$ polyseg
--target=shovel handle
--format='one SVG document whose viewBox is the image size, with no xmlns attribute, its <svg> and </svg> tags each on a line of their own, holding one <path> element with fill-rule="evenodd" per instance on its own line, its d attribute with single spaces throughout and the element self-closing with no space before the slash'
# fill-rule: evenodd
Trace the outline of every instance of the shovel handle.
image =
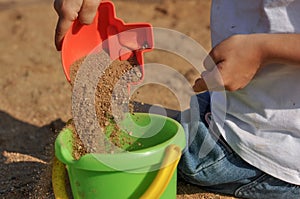
<svg viewBox="0 0 300 199">
<path fill-rule="evenodd" d="M 179 146 L 175 145 L 170 145 L 166 150 L 165 158 L 164 159 L 160 169 L 152 183 L 145 193 L 139 198 L 142 199 L 147 199 L 160 198 L 160 197 L 164 192 L 172 177 L 176 169 L 181 156 L 181 150 Z"/>
</svg>

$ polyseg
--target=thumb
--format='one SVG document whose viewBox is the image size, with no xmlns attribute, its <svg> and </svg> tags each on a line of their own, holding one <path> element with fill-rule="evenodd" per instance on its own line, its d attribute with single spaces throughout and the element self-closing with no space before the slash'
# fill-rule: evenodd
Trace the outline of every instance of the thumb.
<svg viewBox="0 0 300 199">
<path fill-rule="evenodd" d="M 200 92 L 207 91 L 208 89 L 204 79 L 203 78 L 200 78 L 196 79 L 196 80 L 193 86 L 193 90 L 196 92 Z"/>
<path fill-rule="evenodd" d="M 201 74 L 201 78 L 200 78 L 196 80 L 194 85 L 193 88 L 195 92 L 200 92 L 209 90 L 210 91 L 218 91 L 225 90 L 223 81 L 221 73 L 221 70 L 220 72 L 217 66 L 210 71 L 205 71 Z"/>
<path fill-rule="evenodd" d="M 83 3 L 83 4 L 79 13 L 79 17 L 78 15 L 79 21 L 83 24 L 91 24 L 93 21 L 96 15 L 97 10 L 99 5 L 101 1 L 102 0 L 84 0 Z"/>
</svg>

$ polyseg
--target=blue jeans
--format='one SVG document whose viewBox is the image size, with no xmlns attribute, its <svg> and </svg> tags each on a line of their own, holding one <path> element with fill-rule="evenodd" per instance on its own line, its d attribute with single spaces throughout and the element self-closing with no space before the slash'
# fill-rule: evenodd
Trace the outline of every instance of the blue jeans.
<svg viewBox="0 0 300 199">
<path fill-rule="evenodd" d="M 213 131 L 213 123 L 210 123 L 210 97 L 208 92 L 192 97 L 191 109 L 181 114 L 180 122 L 184 128 L 187 135 L 187 146 L 178 165 L 178 173 L 180 178 L 192 184 L 197 185 L 204 189 L 219 193 L 227 194 L 242 198 L 257 199 L 300 199 L 300 186 L 295 185 L 282 181 L 271 176 L 252 166 L 240 158 L 230 147 L 222 137 Z"/>
</svg>

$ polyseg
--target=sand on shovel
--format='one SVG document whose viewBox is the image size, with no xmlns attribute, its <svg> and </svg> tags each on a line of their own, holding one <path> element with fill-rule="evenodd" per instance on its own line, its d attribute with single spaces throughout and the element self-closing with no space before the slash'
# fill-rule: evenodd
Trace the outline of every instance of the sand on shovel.
<svg viewBox="0 0 300 199">
<path fill-rule="evenodd" d="M 124 113 L 133 111 L 133 103 L 129 102 L 128 84 L 131 82 L 136 82 L 140 80 L 142 73 L 135 56 L 133 56 L 127 60 L 123 61 L 118 60 L 111 61 L 108 55 L 102 52 L 103 53 L 98 53 L 81 58 L 72 64 L 70 71 L 72 90 L 74 87 L 75 79 L 77 82 L 77 72 L 80 71 L 80 67 L 88 61 L 87 59 L 92 60 L 93 64 L 100 70 L 101 76 L 97 79 L 98 81 L 94 94 L 95 102 L 90 104 L 95 106 L 96 118 L 101 130 L 102 135 L 87 126 L 86 117 L 91 117 L 88 110 L 74 110 L 79 111 L 81 118 L 77 125 L 74 125 L 74 121 L 69 122 L 67 128 L 72 129 L 74 141 L 73 144 L 73 155 L 75 159 L 79 159 L 83 155 L 90 152 L 105 153 L 112 153 L 117 149 L 121 147 L 125 144 L 130 145 L 133 140 L 130 136 L 123 137 L 119 134 L 124 134 L 124 130 L 121 130 L 117 125 L 116 120 L 120 120 L 124 115 Z M 87 132 L 78 133 L 78 124 L 80 129 L 82 129 Z M 81 76 L 89 75 L 83 72 L 79 72 Z M 115 105 L 117 109 L 111 109 Z"/>
</svg>

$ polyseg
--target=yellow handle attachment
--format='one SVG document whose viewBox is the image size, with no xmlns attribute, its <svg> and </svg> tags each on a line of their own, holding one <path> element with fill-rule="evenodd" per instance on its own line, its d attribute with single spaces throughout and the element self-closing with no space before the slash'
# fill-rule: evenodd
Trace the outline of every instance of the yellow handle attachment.
<svg viewBox="0 0 300 199">
<path fill-rule="evenodd" d="M 68 195 L 66 190 L 66 172 L 65 165 L 61 162 L 55 157 L 53 158 L 52 177 L 52 184 L 53 190 L 55 197 L 55 199 L 68 199 Z"/>
<path fill-rule="evenodd" d="M 156 199 L 160 198 L 160 197 L 165 190 L 171 179 L 176 169 L 181 156 L 181 150 L 179 146 L 174 145 L 170 145 L 166 150 L 165 158 L 164 159 L 162 163 L 161 168 L 157 174 L 157 175 L 152 183 L 145 193 L 142 195 L 140 199 L 151 199 L 155 198 Z"/>
</svg>

